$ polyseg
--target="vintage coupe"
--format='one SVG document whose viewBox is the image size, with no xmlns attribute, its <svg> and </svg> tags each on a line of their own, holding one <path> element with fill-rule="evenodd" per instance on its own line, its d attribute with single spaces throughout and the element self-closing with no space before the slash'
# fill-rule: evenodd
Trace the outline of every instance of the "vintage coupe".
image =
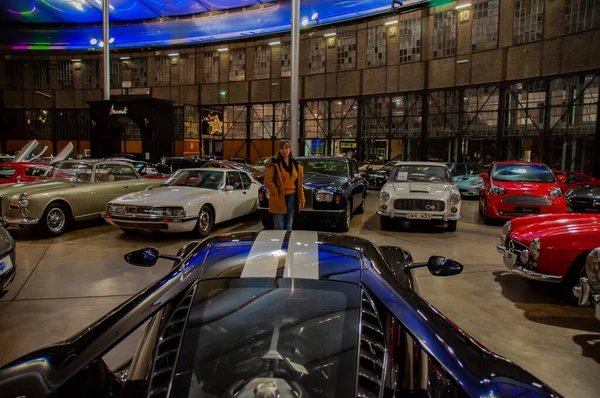
<svg viewBox="0 0 600 398">
<path fill-rule="evenodd" d="M 583 185 L 568 190 L 565 194 L 566 204 L 575 212 L 595 211 L 596 213 L 600 208 L 600 185 Z"/>
<path fill-rule="evenodd" d="M 9 232 L 4 228 L 0 226 L 0 292 L 6 288 L 14 279 L 16 275 L 15 246 L 15 242 Z"/>
<path fill-rule="evenodd" d="M 489 172 L 480 174 L 483 181 L 479 196 L 479 211 L 486 223 L 499 219 L 511 219 L 517 217 L 535 214 L 566 213 L 566 203 L 556 178 L 550 169 L 544 163 L 507 161 L 508 162 L 494 162 L 491 166 Z"/>
<path fill-rule="evenodd" d="M 39 159 L 39 155 L 43 153 L 45 149 L 37 155 L 33 155 L 34 151 L 38 148 L 40 144 L 36 139 L 29 142 L 20 150 L 18 155 L 11 161 L 0 165 L 0 184 L 12 184 L 22 182 L 29 182 L 41 180 L 50 168 L 49 162 L 58 162 L 66 159 L 72 154 L 74 147 L 72 143 L 68 143 L 56 156 L 52 158 L 46 163 Z"/>
<path fill-rule="evenodd" d="M 304 167 L 304 190 L 306 202 L 305 207 L 295 216 L 294 220 L 333 224 L 341 232 L 349 231 L 352 214 L 363 214 L 367 192 L 367 182 L 359 173 L 357 164 L 354 159 L 335 157 L 299 157 L 295 159 Z M 273 222 L 272 217 L 268 210 L 269 193 L 265 185 L 259 191 L 259 205 L 263 226 L 268 229 L 273 229 Z"/>
<path fill-rule="evenodd" d="M 387 229 L 392 227 L 395 219 L 422 220 L 434 220 L 446 223 L 449 231 L 456 231 L 457 223 L 460 218 L 461 196 L 459 191 L 451 180 L 448 167 L 444 163 L 426 162 L 398 162 L 391 172 L 388 182 L 382 188 L 380 194 L 379 215 L 382 229 Z"/>
<path fill-rule="evenodd" d="M 3 397 L 141 397 L 235 397 L 239 398 L 272 397 L 287 398 L 310 397 L 559 397 L 548 386 L 509 360 L 489 351 L 420 297 L 412 273 L 414 268 L 427 266 L 433 275 L 444 276 L 460 273 L 463 265 L 435 255 L 426 263 L 413 263 L 410 253 L 400 247 L 374 245 L 369 241 L 351 236 L 308 231 L 261 231 L 213 236 L 201 242 L 193 242 L 183 247 L 176 256 L 160 254 L 156 249 L 146 248 L 126 255 L 127 262 L 142 266 L 153 266 L 159 257 L 175 260 L 175 265 L 169 273 L 70 339 L 21 357 L 0 369 L 0 389 Z M 141 328 L 135 353 L 123 366 L 109 369 L 102 357 L 125 338 Z"/>
<path fill-rule="evenodd" d="M 479 191 L 482 184 L 483 180 L 480 176 L 481 173 L 487 172 L 489 170 L 489 166 L 482 165 L 484 166 L 474 166 L 469 170 L 467 175 L 454 177 L 453 180 L 459 190 L 461 194 L 462 198 L 479 198 Z"/>
<path fill-rule="evenodd" d="M 193 231 L 203 238 L 210 234 L 215 224 L 255 212 L 257 208 L 258 189 L 261 185 L 247 173 L 233 170 L 201 168 L 199 169 L 180 169 L 161 186 L 144 191 L 125 195 L 117 198 L 108 203 L 104 217 L 107 222 L 120 228 L 125 232 L 136 230 L 154 230 L 168 232 L 186 232 Z"/>
<path fill-rule="evenodd" d="M 505 266 L 511 271 L 532 279 L 549 282 L 562 283 L 566 290 L 570 293 L 574 286 L 578 286 L 581 277 L 587 277 L 585 268 L 586 256 L 596 248 L 600 246 L 600 215 L 566 213 L 564 214 L 552 214 L 524 217 L 512 220 L 506 223 L 503 228 L 501 241 L 497 248 L 502 255 Z"/>
<path fill-rule="evenodd" d="M 359 167 L 359 172 L 367 174 L 367 179 L 369 183 L 369 188 L 381 188 L 386 182 L 393 167 L 397 162 L 395 161 L 391 161 L 384 164 L 370 164 L 364 165 Z"/>
<path fill-rule="evenodd" d="M 21 183 L 0 188 L 1 212 L 3 223 L 10 226 L 36 226 L 41 232 L 55 236 L 63 234 L 72 222 L 91 219 L 100 217 L 109 201 L 124 194 L 141 191 L 149 187 L 158 186 L 163 180 L 142 179 L 130 164 L 116 161 L 68 160 L 54 164 L 44 180 L 28 183 Z"/>
<path fill-rule="evenodd" d="M 564 193 L 571 189 L 583 186 L 600 186 L 600 179 L 598 179 L 580 172 L 568 171 L 560 171 L 554 170 L 553 172 L 556 177 L 560 187 L 563 193 Z"/>
</svg>

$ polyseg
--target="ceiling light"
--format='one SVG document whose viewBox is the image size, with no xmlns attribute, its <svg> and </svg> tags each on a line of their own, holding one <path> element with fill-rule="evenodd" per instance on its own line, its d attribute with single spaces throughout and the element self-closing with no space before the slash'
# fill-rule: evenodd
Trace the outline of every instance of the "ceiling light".
<svg viewBox="0 0 600 398">
<path fill-rule="evenodd" d="M 305 27 L 309 24 L 309 22 L 308 17 L 307 19 L 306 17 L 302 19 L 301 22 L 302 26 Z"/>
<path fill-rule="evenodd" d="M 335 31 L 334 33 L 328 33 L 323 36 L 326 37 L 336 36 L 336 35 Z"/>
<path fill-rule="evenodd" d="M 94 38 L 93 37 L 90 41 L 91 46 L 92 45 L 96 45 L 98 42 L 98 40 Z"/>
<path fill-rule="evenodd" d="M 280 41 L 273 41 L 275 42 L 270 42 L 269 44 L 270 46 L 279 45 L 280 43 Z"/>
<path fill-rule="evenodd" d="M 179 53 L 169 53 L 168 56 L 171 57 L 178 57 L 179 55 Z"/>
<path fill-rule="evenodd" d="M 389 21 L 384 24 L 384 25 L 388 26 L 386 25 L 392 25 L 398 23 L 398 20 L 393 20 L 395 21 Z"/>
<path fill-rule="evenodd" d="M 112 38 L 109 39 L 109 44 L 115 43 L 114 42 L 115 40 L 113 36 Z"/>
<path fill-rule="evenodd" d="M 101 41 L 98 43 L 99 47 L 102 47 L 100 48 L 104 47 L 104 43 L 105 42 Z"/>
<path fill-rule="evenodd" d="M 473 5 L 470 3 L 465 3 L 467 4 L 457 5 L 455 8 L 455 10 L 457 10 L 470 7 Z"/>
<path fill-rule="evenodd" d="M 121 59 L 119 60 L 128 60 L 132 58 L 128 56 L 124 56 L 119 58 Z"/>
<path fill-rule="evenodd" d="M 228 50 L 228 48 L 220 48 L 216 51 L 221 52 L 229 51 Z"/>
<path fill-rule="evenodd" d="M 70 60 L 73 62 L 81 62 L 81 59 L 74 59 Z"/>
<path fill-rule="evenodd" d="M 311 17 L 311 21 L 316 21 L 318 18 L 318 13 L 313 13 Z"/>
</svg>

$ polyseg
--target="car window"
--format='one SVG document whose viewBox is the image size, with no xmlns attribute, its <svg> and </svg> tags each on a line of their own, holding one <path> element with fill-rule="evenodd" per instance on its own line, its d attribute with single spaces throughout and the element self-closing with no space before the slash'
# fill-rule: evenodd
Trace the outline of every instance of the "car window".
<svg viewBox="0 0 600 398">
<path fill-rule="evenodd" d="M 119 181 L 125 181 L 138 178 L 134 171 L 132 167 L 128 165 L 112 164 L 101 164 L 96 167 L 95 173 L 96 177 L 96 181 L 101 183 Z"/>
<path fill-rule="evenodd" d="M 249 176 L 245 173 L 238 173 L 240 174 L 243 185 L 243 189 L 250 189 L 252 182 Z"/>
<path fill-rule="evenodd" d="M 0 167 L 0 179 L 11 179 L 15 171 L 15 168 L 9 167 Z"/>
<path fill-rule="evenodd" d="M 237 172 L 228 172 L 227 175 L 227 185 L 229 185 L 233 186 L 235 190 L 242 190 L 243 188 L 242 179 L 241 181 L 240 174 Z"/>
<path fill-rule="evenodd" d="M 47 170 L 46 168 L 38 167 L 31 167 L 26 170 L 24 174 L 25 176 L 36 177 L 43 177 L 45 174 Z"/>
</svg>

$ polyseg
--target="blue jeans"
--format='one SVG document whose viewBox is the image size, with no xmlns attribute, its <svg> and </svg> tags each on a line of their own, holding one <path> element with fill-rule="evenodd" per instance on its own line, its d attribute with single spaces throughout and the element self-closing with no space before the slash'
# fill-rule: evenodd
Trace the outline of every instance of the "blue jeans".
<svg viewBox="0 0 600 398">
<path fill-rule="evenodd" d="M 292 230 L 293 220 L 294 215 L 296 206 L 296 193 L 292 193 L 294 194 L 285 195 L 285 199 L 287 210 L 287 214 L 273 214 L 274 230 Z"/>
</svg>

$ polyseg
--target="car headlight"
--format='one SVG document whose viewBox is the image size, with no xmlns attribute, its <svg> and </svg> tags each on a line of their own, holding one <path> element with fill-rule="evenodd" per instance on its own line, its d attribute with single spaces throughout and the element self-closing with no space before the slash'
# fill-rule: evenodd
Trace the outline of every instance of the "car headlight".
<svg viewBox="0 0 600 398">
<path fill-rule="evenodd" d="M 510 234 L 511 230 L 511 223 L 512 222 L 508 221 L 503 225 L 502 230 L 502 234 L 507 236 Z"/>
<path fill-rule="evenodd" d="M 112 214 L 123 214 L 125 205 L 124 207 L 123 205 L 111 204 L 109 203 L 107 207 L 107 213 Z"/>
<path fill-rule="evenodd" d="M 390 199 L 390 195 L 389 193 L 385 191 L 381 191 L 380 194 L 380 201 L 386 202 L 387 201 Z"/>
<path fill-rule="evenodd" d="M 586 262 L 586 275 L 591 285 L 597 290 L 600 286 L 600 248 L 596 248 L 587 255 Z"/>
<path fill-rule="evenodd" d="M 530 246 L 530 248 L 531 256 L 532 256 L 534 260 L 537 260 L 539 258 L 541 245 L 540 243 L 540 239 L 539 238 L 535 238 L 532 242 Z"/>
<path fill-rule="evenodd" d="M 29 203 L 29 199 L 27 195 L 28 194 L 23 193 L 19 196 L 18 203 L 21 208 L 25 208 L 28 207 Z"/>
<path fill-rule="evenodd" d="M 492 194 L 501 196 L 506 194 L 506 190 L 503 188 L 499 186 L 492 184 L 491 183 L 490 191 Z"/>
<path fill-rule="evenodd" d="M 179 207 L 164 207 L 162 208 L 154 208 L 151 213 L 153 215 L 157 216 L 178 217 L 184 217 L 185 215 L 185 211 L 183 208 Z"/>
<path fill-rule="evenodd" d="M 334 198 L 334 196 L 332 193 L 328 192 L 317 192 L 315 196 L 316 201 L 319 202 L 332 202 Z"/>
<path fill-rule="evenodd" d="M 451 195 L 450 195 L 449 199 L 452 204 L 457 204 L 461 201 L 461 197 L 460 194 L 454 193 Z"/>
<path fill-rule="evenodd" d="M 469 184 L 471 185 L 469 186 L 476 187 L 481 185 L 481 181 L 473 181 Z"/>
<path fill-rule="evenodd" d="M 548 193 L 548 196 L 552 198 L 558 198 L 562 196 L 562 192 L 560 188 L 558 187 L 554 187 L 556 188 L 552 188 Z"/>
</svg>

